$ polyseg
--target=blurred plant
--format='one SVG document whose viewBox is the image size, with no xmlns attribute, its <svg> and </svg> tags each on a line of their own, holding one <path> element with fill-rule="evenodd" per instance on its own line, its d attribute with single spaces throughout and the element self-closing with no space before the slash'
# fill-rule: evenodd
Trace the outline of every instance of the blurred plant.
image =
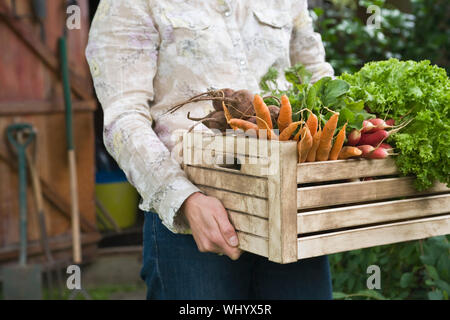
<svg viewBox="0 0 450 320">
<path fill-rule="evenodd" d="M 450 245 L 447 237 L 441 236 L 424 240 L 370 248 L 335 254 L 330 256 L 330 262 L 333 278 L 334 299 L 413 299 L 448 300 L 450 292 L 450 279 L 449 275 L 450 267 Z M 371 265 L 378 265 L 381 270 L 381 290 L 367 290 L 366 281 L 370 275 L 366 273 L 366 268 Z"/>
<path fill-rule="evenodd" d="M 327 60 L 334 66 L 337 75 L 346 72 L 354 72 L 358 70 L 368 61 L 383 60 L 393 57 L 400 59 L 422 60 L 427 59 L 436 64 L 448 69 L 449 57 L 447 46 L 450 35 L 450 29 L 448 25 L 450 10 L 450 2 L 446 0 L 411 0 L 412 14 L 402 12 L 384 0 L 359 0 L 343 2 L 339 1 L 326 2 L 323 7 L 312 9 L 312 15 L 316 23 L 316 30 L 321 33 L 327 53 Z M 369 28 L 365 25 L 368 17 L 364 10 L 371 5 L 378 5 L 381 10 L 381 28 L 377 29 Z"/>
</svg>

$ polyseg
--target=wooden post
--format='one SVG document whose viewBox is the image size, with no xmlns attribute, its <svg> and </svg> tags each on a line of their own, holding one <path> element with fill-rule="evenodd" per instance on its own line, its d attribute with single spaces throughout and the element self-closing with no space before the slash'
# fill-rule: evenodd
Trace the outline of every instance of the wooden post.
<svg viewBox="0 0 450 320">
<path fill-rule="evenodd" d="M 294 142 L 284 142 L 272 141 L 272 146 L 270 149 L 270 163 L 276 164 L 276 170 L 272 170 L 268 172 L 268 201 L 269 223 L 269 241 L 268 252 L 269 260 L 280 263 L 289 263 L 297 261 L 298 252 L 297 251 L 297 144 Z"/>
</svg>

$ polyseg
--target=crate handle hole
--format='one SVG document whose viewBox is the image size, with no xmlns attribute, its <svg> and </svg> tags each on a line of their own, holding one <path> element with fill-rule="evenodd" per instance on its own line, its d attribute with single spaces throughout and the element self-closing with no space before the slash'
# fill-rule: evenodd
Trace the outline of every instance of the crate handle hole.
<svg viewBox="0 0 450 320">
<path fill-rule="evenodd" d="M 240 171 L 241 169 L 241 163 L 240 159 L 232 156 L 228 156 L 228 154 L 225 158 L 223 155 L 220 155 L 216 156 L 215 166 L 219 168 Z"/>
</svg>

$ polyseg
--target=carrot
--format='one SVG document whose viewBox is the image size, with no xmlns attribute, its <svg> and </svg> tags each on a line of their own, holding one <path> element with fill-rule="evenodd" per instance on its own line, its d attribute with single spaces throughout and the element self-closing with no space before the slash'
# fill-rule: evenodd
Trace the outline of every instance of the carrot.
<svg viewBox="0 0 450 320">
<path fill-rule="evenodd" d="M 332 148 L 329 156 L 329 160 L 337 160 L 340 152 L 343 146 L 345 140 L 346 134 L 346 129 L 347 123 L 345 123 L 341 130 L 339 132 Z"/>
<path fill-rule="evenodd" d="M 309 162 L 314 162 L 316 157 L 316 153 L 320 143 L 320 139 L 322 134 L 322 130 L 320 128 L 319 130 L 313 137 L 313 143 L 312 147 L 309 152 L 306 161 Z"/>
<path fill-rule="evenodd" d="M 324 127 L 322 133 L 320 141 L 319 146 L 316 153 L 316 161 L 324 161 L 328 160 L 329 154 L 332 147 L 332 141 L 334 133 L 338 123 L 339 113 L 334 113 L 331 117 L 327 122 Z"/>
<path fill-rule="evenodd" d="M 257 119 L 257 124 L 259 129 L 273 129 L 273 126 L 270 114 L 270 112 L 262 97 L 256 94 L 253 102 Z"/>
<path fill-rule="evenodd" d="M 352 157 L 356 157 L 361 155 L 362 153 L 362 151 L 356 147 L 348 146 L 344 146 L 341 150 L 339 154 L 338 159 L 342 160 L 347 159 Z"/>
<path fill-rule="evenodd" d="M 241 129 L 245 132 L 249 130 L 255 130 L 255 135 L 258 131 L 258 126 L 255 124 L 251 122 L 245 120 L 239 119 L 234 118 L 229 121 L 229 123 L 232 128 L 237 128 L 233 130 Z"/>
<path fill-rule="evenodd" d="M 225 102 L 222 102 L 222 105 L 225 117 L 227 121 L 227 123 L 231 123 L 230 122 L 232 119 L 232 117 L 227 107 L 226 108 Z M 236 130 L 237 128 L 234 127 L 230 125 L 232 129 Z"/>
<path fill-rule="evenodd" d="M 303 123 L 303 121 L 296 121 L 298 122 L 293 122 L 286 128 L 280 133 L 279 138 L 280 141 L 285 141 L 289 140 L 292 135 L 298 127 L 299 125 Z"/>
<path fill-rule="evenodd" d="M 281 106 L 279 112 L 278 120 L 277 121 L 280 134 L 292 123 L 292 108 L 289 100 L 287 96 L 283 95 L 281 98 Z"/>
<path fill-rule="evenodd" d="M 301 163 L 305 162 L 310 151 L 313 145 L 313 138 L 309 129 L 307 125 L 302 129 L 303 132 L 302 137 L 297 146 L 298 149 L 299 161 Z"/>
<path fill-rule="evenodd" d="M 318 120 L 317 116 L 312 112 L 313 111 L 307 110 L 310 111 L 310 115 L 306 123 L 310 131 L 313 138 L 316 133 L 318 128 Z"/>
</svg>

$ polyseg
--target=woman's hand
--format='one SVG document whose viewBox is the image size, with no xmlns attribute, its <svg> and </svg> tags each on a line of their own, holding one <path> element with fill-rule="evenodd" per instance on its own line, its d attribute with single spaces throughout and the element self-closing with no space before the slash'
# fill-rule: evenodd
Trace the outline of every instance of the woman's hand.
<svg viewBox="0 0 450 320">
<path fill-rule="evenodd" d="M 238 247 L 238 238 L 235 230 L 228 218 L 227 211 L 219 200 L 213 197 L 206 196 L 201 193 L 194 193 L 183 203 L 181 210 L 189 224 L 195 241 L 200 252 L 212 252 L 226 255 L 233 260 L 237 260 L 243 252 Z"/>
</svg>

